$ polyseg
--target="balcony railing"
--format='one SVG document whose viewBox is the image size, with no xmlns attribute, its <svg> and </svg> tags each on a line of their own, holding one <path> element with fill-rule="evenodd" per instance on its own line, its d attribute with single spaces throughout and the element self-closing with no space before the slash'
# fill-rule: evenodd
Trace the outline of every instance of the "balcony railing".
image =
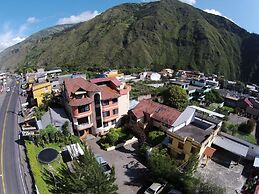
<svg viewBox="0 0 259 194">
<path fill-rule="evenodd" d="M 90 110 L 85 112 L 74 114 L 73 115 L 74 118 L 80 118 L 88 116 L 92 114 L 92 110 Z"/>
<path fill-rule="evenodd" d="M 93 126 L 93 123 L 86 123 L 82 124 L 75 124 L 75 125 L 77 129 L 77 130 L 82 131 L 80 130 L 84 130 Z"/>
</svg>

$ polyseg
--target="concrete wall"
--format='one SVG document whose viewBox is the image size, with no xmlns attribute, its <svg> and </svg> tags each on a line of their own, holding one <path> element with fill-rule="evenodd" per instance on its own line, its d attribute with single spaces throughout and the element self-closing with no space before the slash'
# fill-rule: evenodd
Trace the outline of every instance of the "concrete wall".
<svg viewBox="0 0 259 194">
<path fill-rule="evenodd" d="M 119 117 L 120 117 L 127 114 L 129 109 L 129 93 L 125 94 L 127 95 L 123 95 L 118 98 L 119 115 Z"/>
</svg>

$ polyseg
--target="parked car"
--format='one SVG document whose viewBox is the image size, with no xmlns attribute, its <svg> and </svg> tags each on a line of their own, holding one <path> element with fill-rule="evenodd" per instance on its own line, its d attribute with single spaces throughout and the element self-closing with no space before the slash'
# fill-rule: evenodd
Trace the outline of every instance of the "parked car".
<svg viewBox="0 0 259 194">
<path fill-rule="evenodd" d="M 165 185 L 166 184 L 154 183 L 143 193 L 146 194 L 158 194 L 164 189 Z"/>
<path fill-rule="evenodd" d="M 6 92 L 10 92 L 10 87 L 7 87 Z"/>
<path fill-rule="evenodd" d="M 106 174 L 110 174 L 112 170 L 112 169 L 108 163 L 104 160 L 104 158 L 99 155 L 95 155 L 95 157 L 96 161 L 100 164 L 102 171 Z"/>
</svg>

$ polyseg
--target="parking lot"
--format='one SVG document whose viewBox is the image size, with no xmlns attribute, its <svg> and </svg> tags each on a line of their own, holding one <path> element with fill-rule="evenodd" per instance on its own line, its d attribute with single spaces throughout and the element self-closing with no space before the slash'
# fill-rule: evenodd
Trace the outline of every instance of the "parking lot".
<svg viewBox="0 0 259 194">
<path fill-rule="evenodd" d="M 94 139 L 88 140 L 87 141 L 88 145 L 92 150 L 95 154 L 98 154 L 102 156 L 109 164 L 114 166 L 115 168 L 116 182 L 119 188 L 119 194 L 135 194 L 139 192 L 143 185 L 148 185 L 149 179 L 148 171 L 144 165 L 139 162 L 139 158 L 137 156 L 135 152 L 135 148 L 137 147 L 137 142 L 132 145 L 128 145 L 124 147 L 111 151 L 106 151 L 102 150 L 96 142 L 99 139 L 95 138 Z"/>
</svg>

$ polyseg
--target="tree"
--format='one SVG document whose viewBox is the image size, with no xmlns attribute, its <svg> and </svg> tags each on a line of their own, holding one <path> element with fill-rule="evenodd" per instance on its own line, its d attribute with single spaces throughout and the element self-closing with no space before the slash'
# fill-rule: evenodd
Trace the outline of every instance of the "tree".
<svg viewBox="0 0 259 194">
<path fill-rule="evenodd" d="M 65 136 L 69 136 L 70 132 L 69 134 L 68 126 L 69 128 L 69 123 L 67 120 L 62 126 L 62 132 Z"/>
<path fill-rule="evenodd" d="M 190 175 L 192 175 L 197 169 L 199 163 L 198 156 L 195 154 L 193 154 L 189 159 L 183 169 L 184 173 Z"/>
<path fill-rule="evenodd" d="M 140 147 L 145 143 L 147 138 L 145 133 L 143 129 L 140 127 L 139 127 L 137 123 L 129 123 L 125 125 L 124 128 L 125 131 L 132 134 L 137 138 L 138 138 L 139 145 Z"/>
<path fill-rule="evenodd" d="M 180 110 L 184 110 L 188 104 L 188 98 L 187 94 L 185 90 L 178 86 L 172 85 L 174 86 L 171 86 L 166 90 L 162 93 L 162 97 L 165 104 L 169 106 L 173 107 Z"/>
<path fill-rule="evenodd" d="M 231 132 L 231 135 L 235 135 L 236 131 L 237 132 L 236 128 L 237 130 L 237 126 L 233 124 L 231 124 L 227 126 L 227 130 Z"/>
<path fill-rule="evenodd" d="M 50 124 L 44 129 L 40 130 L 40 134 L 43 138 L 46 143 L 53 143 L 51 142 L 55 141 L 55 134 L 58 130 L 57 129 L 54 125 Z"/>
<path fill-rule="evenodd" d="M 150 133 L 149 131 L 148 138 L 148 142 L 153 146 L 154 146 L 162 142 L 165 137 L 165 133 L 162 131 L 151 131 Z"/>
<path fill-rule="evenodd" d="M 202 193 L 205 194 L 206 192 L 210 194 L 215 194 L 224 193 L 223 189 L 214 184 L 207 184 L 202 180 L 193 175 L 193 174 L 196 169 L 198 164 L 198 158 L 194 155 L 191 157 L 183 168 L 181 172 L 178 170 L 177 163 L 167 154 L 166 149 L 159 150 L 159 149 L 154 147 L 148 160 L 148 167 L 150 171 L 153 176 L 155 181 L 166 181 L 169 185 L 173 185 L 176 189 L 181 191 L 182 193 L 191 194 L 198 194 Z"/>
<path fill-rule="evenodd" d="M 50 186 L 49 191 L 53 193 L 75 193 L 96 194 L 113 194 L 117 193 L 118 188 L 115 183 L 116 177 L 115 179 L 114 168 L 111 174 L 108 175 L 103 173 L 100 166 L 97 161 L 96 161 L 92 152 L 86 149 L 84 155 L 79 157 L 78 160 L 73 160 L 73 174 L 69 171 L 66 165 L 64 165 L 56 171 L 44 170 L 44 179 Z"/>
<path fill-rule="evenodd" d="M 211 91 L 206 93 L 205 96 L 205 100 L 206 104 L 217 103 L 222 103 L 224 100 L 216 90 L 211 90 Z"/>
<path fill-rule="evenodd" d="M 170 177 L 175 173 L 177 172 L 176 170 L 176 166 L 174 162 L 167 153 L 167 151 L 166 149 L 160 150 L 157 148 L 153 148 L 153 149 L 150 156 L 148 160 L 148 166 L 151 172 L 151 173 L 156 180 L 166 181 L 170 181 Z"/>
<path fill-rule="evenodd" d="M 249 134 L 254 130 L 255 126 L 255 120 L 251 119 L 246 122 L 248 123 L 241 123 L 238 128 L 238 130 L 244 133 Z"/>
</svg>

